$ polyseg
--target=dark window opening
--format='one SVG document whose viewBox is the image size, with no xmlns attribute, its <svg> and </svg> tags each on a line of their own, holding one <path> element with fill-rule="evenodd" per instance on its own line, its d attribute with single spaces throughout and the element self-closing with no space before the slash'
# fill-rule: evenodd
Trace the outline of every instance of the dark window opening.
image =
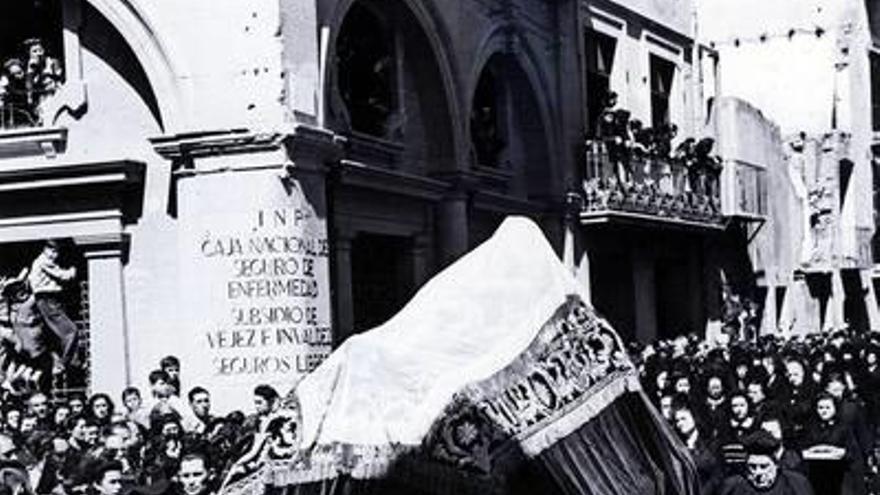
<svg viewBox="0 0 880 495">
<path fill-rule="evenodd" d="M 870 59 L 871 83 L 872 126 L 873 131 L 880 131 L 880 53 L 870 52 Z"/>
<path fill-rule="evenodd" d="M 596 263 L 591 263 L 590 276 L 592 302 L 597 311 L 611 322 L 623 339 L 630 340 L 636 337 L 636 322 L 635 318 L 636 308 L 631 259 L 624 253 L 598 252 L 591 256 L 591 262 L 594 258 Z"/>
<path fill-rule="evenodd" d="M 650 73 L 652 125 L 654 129 L 658 129 L 670 123 L 670 100 L 671 90 L 675 69 L 675 65 L 671 62 L 655 55 L 650 55 Z"/>
<path fill-rule="evenodd" d="M 498 167 L 501 154 L 506 145 L 501 124 L 501 106 L 502 90 L 492 70 L 488 69 L 483 72 L 478 83 L 474 96 L 471 115 L 471 138 L 478 165 Z"/>
<path fill-rule="evenodd" d="M 352 130 L 375 136 L 382 137 L 387 136 L 389 120 L 396 109 L 396 60 L 393 39 L 391 32 L 376 15 L 368 8 L 356 3 L 351 7 L 342 26 L 336 48 L 336 62 L 338 70 L 338 89 L 347 109 Z"/>
<path fill-rule="evenodd" d="M 784 306 L 785 302 L 785 298 L 787 294 L 786 286 L 780 286 L 775 288 L 776 320 L 777 322 L 781 320 L 782 316 L 782 310 Z"/>
<path fill-rule="evenodd" d="M 871 331 L 867 312 L 866 301 L 867 288 L 863 287 L 860 271 L 852 269 L 841 270 L 841 275 L 844 292 L 844 318 L 850 329 L 854 330 L 860 333 Z"/>
<path fill-rule="evenodd" d="M 616 41 L 613 37 L 588 29 L 585 34 L 584 46 L 586 53 L 586 74 L 588 121 L 588 132 L 590 136 L 595 136 L 599 120 L 601 116 L 610 91 L 610 79 L 612 71 L 616 46 Z"/>
<path fill-rule="evenodd" d="M 29 0 L 12 2 L 4 7 L 3 14 L 0 18 L 0 61 L 2 68 L 0 75 L 0 128 L 9 128 L 35 126 L 41 124 L 40 104 L 47 98 L 55 93 L 64 80 L 63 59 L 63 32 L 60 0 Z"/>
<path fill-rule="evenodd" d="M 806 276 L 806 280 L 809 293 L 811 297 L 819 301 L 820 319 L 820 326 L 824 328 L 828 308 L 828 304 L 832 293 L 831 275 L 823 273 L 811 273 Z"/>
<path fill-rule="evenodd" d="M 689 309 L 690 299 L 681 295 L 695 293 L 690 285 L 688 263 L 686 259 L 677 257 L 659 259 L 655 262 L 654 269 L 656 322 L 658 331 L 658 338 L 667 339 L 687 334 L 698 330 L 693 324 Z"/>
<path fill-rule="evenodd" d="M 384 323 L 403 307 L 414 290 L 413 249 L 412 240 L 406 237 L 370 234 L 359 234 L 352 242 L 351 258 L 354 329 L 359 332 L 371 329 Z"/>
</svg>

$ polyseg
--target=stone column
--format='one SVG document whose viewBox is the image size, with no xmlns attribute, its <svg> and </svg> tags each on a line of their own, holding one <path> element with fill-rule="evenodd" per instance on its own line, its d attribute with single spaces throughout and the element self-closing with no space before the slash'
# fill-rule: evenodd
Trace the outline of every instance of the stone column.
<svg viewBox="0 0 880 495">
<path fill-rule="evenodd" d="M 575 277 L 580 283 L 585 293 L 586 301 L 590 304 L 592 304 L 592 289 L 590 261 L 590 255 L 589 250 L 584 247 L 581 247 L 579 256 L 575 265 Z"/>
<path fill-rule="evenodd" d="M 351 246 L 353 233 L 347 230 L 336 229 L 333 242 L 334 249 L 335 271 L 334 289 L 335 295 L 335 324 L 334 347 L 338 347 L 345 339 L 353 333 L 354 318 L 353 307 Z"/>
<path fill-rule="evenodd" d="M 437 220 L 438 230 L 439 266 L 443 267 L 453 262 L 460 256 L 467 252 L 469 245 L 467 192 L 459 190 L 455 190 L 442 200 L 438 207 L 438 216 Z"/>
<path fill-rule="evenodd" d="M 428 261 L 428 253 L 430 245 L 430 237 L 426 235 L 416 235 L 413 239 L 412 258 L 413 256 L 413 277 L 414 289 L 417 290 L 427 281 L 429 276 Z"/>
<path fill-rule="evenodd" d="M 82 249 L 82 253 L 87 262 L 88 276 L 89 327 L 90 335 L 89 345 L 91 373 L 91 393 L 103 392 L 115 397 L 127 386 L 131 384 L 131 379 L 128 332 L 125 318 L 124 293 L 122 270 L 122 260 L 125 247 L 123 234 L 114 234 L 105 236 L 86 236 L 74 238 L 74 242 Z"/>
<path fill-rule="evenodd" d="M 562 227 L 563 231 L 562 256 L 563 263 L 580 283 L 587 303 L 592 304 L 591 297 L 591 289 L 589 252 L 586 245 L 586 233 L 581 229 L 579 217 L 583 206 L 583 200 L 577 192 L 568 192 L 564 206 Z"/>
</svg>

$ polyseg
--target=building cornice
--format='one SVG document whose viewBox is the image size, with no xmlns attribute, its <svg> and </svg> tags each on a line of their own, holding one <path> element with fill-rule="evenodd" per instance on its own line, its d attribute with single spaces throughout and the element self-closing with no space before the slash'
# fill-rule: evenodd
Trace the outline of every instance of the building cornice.
<svg viewBox="0 0 880 495">
<path fill-rule="evenodd" d="M 284 135 L 278 132 L 255 132 L 245 128 L 193 132 L 155 137 L 149 139 L 155 151 L 165 158 L 174 161 L 188 161 L 199 158 L 237 154 L 273 151 L 280 149 Z"/>
<path fill-rule="evenodd" d="M 34 127 L 0 131 L 0 158 L 11 158 L 42 155 L 48 158 L 54 158 L 66 150 L 68 132 L 66 128 L 60 127 Z"/>
</svg>

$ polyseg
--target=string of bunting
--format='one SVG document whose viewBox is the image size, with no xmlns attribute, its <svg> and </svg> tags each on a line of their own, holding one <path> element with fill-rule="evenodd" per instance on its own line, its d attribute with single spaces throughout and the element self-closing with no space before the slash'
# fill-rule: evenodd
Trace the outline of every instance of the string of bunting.
<svg viewBox="0 0 880 495">
<path fill-rule="evenodd" d="M 757 36 L 747 37 L 736 37 L 724 40 L 716 41 L 710 41 L 709 46 L 713 48 L 720 45 L 731 45 L 738 47 L 743 44 L 764 43 L 773 39 L 782 39 L 786 38 L 792 40 L 795 36 L 804 35 L 808 35 L 820 38 L 824 36 L 829 30 L 824 27 L 818 25 L 812 28 L 792 27 L 786 31 L 775 33 L 764 32 Z M 851 29 L 853 24 L 847 23 L 841 27 L 845 29 Z"/>
</svg>

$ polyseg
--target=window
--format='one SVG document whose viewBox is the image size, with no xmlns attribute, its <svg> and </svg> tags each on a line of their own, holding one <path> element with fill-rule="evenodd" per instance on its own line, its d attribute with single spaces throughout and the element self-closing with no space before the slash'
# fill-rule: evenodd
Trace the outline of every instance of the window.
<svg viewBox="0 0 880 495">
<path fill-rule="evenodd" d="M 373 11 L 359 3 L 355 3 L 347 15 L 340 32 L 336 50 L 339 90 L 348 112 L 351 128 L 356 131 L 379 137 L 385 137 L 388 133 L 389 120 L 396 109 L 396 60 L 392 33 Z"/>
<path fill-rule="evenodd" d="M 671 62 L 662 58 L 652 54 L 650 58 L 651 113 L 652 113 L 652 126 L 655 130 L 670 123 L 670 97 L 675 69 L 675 65 Z"/>
<path fill-rule="evenodd" d="M 588 132 L 590 136 L 595 136 L 597 124 L 601 116 L 608 95 L 611 90 L 610 82 L 616 46 L 616 40 L 612 37 L 588 28 L 585 34 L 584 44 L 586 55 L 586 74 L 588 121 Z"/>
<path fill-rule="evenodd" d="M 0 19 L 0 61 L 2 68 L 0 75 L 0 128 L 8 128 L 34 126 L 41 124 L 40 104 L 55 92 L 63 82 L 64 74 L 62 65 L 63 55 L 61 0 L 20 0 L 4 6 L 4 11 Z"/>
<path fill-rule="evenodd" d="M 871 51 L 870 56 L 871 84 L 871 95 L 872 117 L 872 129 L 875 131 L 880 131 L 880 53 Z"/>
</svg>

